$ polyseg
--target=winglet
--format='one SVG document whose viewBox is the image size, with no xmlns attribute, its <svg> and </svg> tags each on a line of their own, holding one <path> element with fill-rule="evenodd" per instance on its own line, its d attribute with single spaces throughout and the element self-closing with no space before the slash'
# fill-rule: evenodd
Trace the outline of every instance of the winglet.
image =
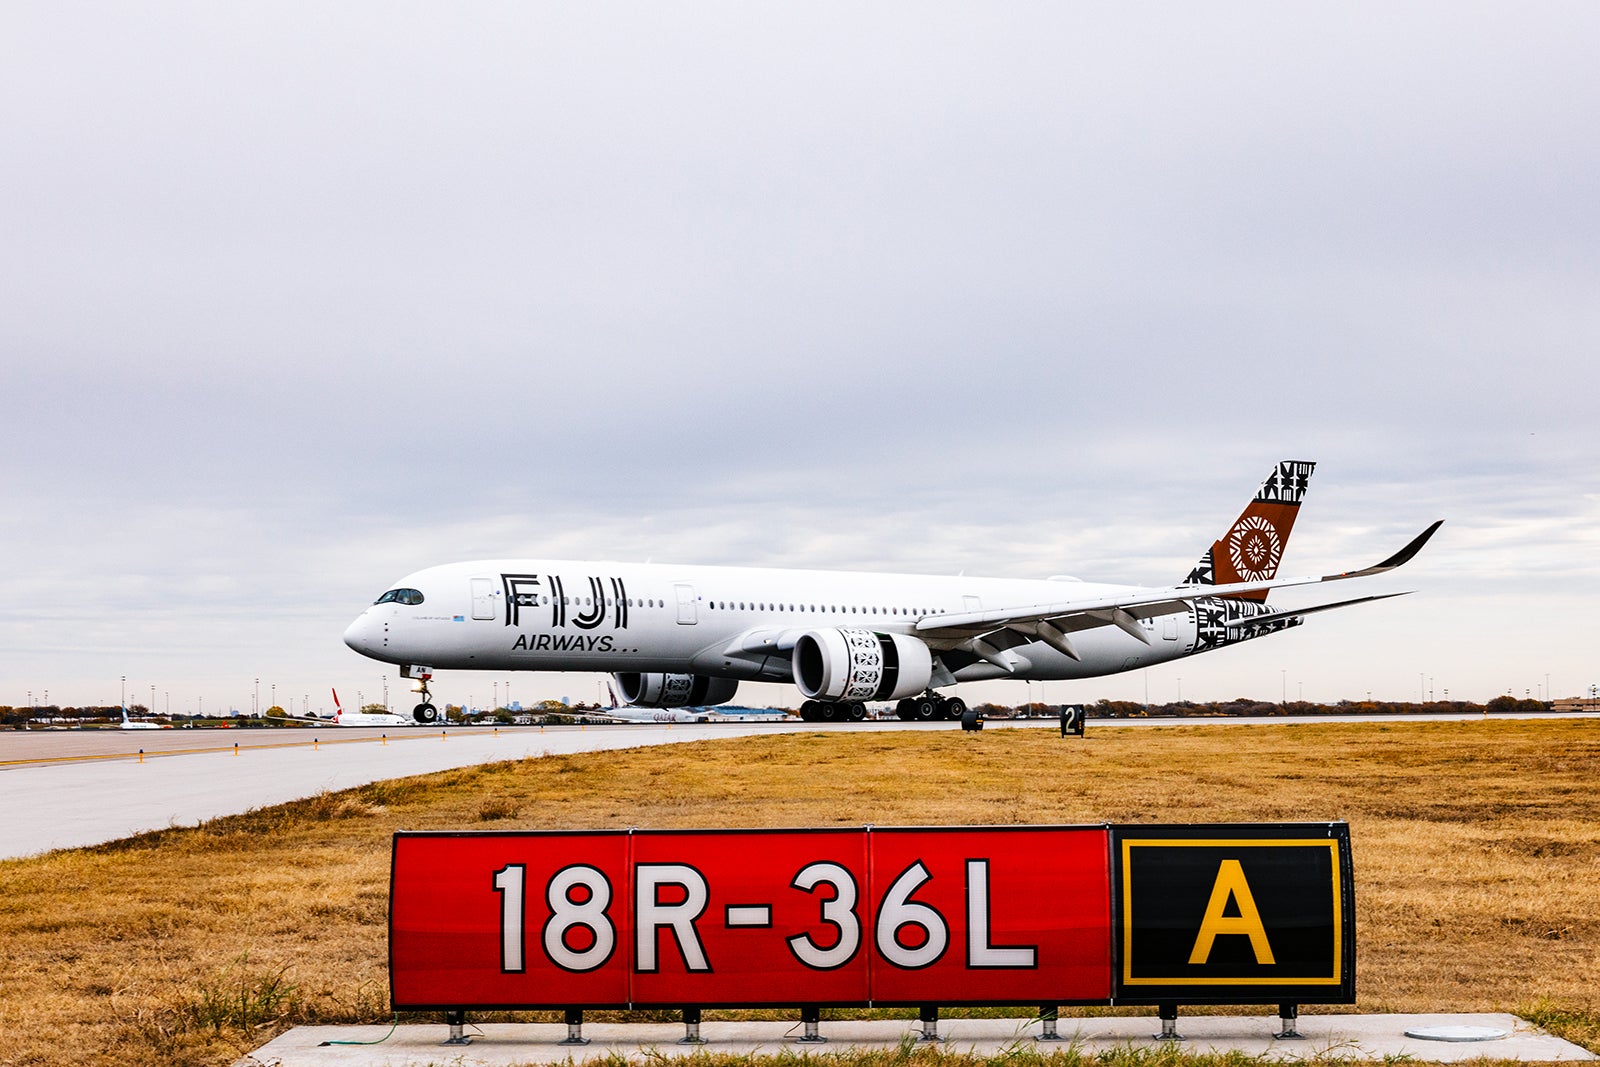
<svg viewBox="0 0 1600 1067">
<path fill-rule="evenodd" d="M 1444 520 L 1436 521 L 1395 554 L 1375 565 L 1364 569 L 1340 574 L 1337 578 L 1351 578 L 1381 573 L 1398 568 L 1414 558 L 1442 525 Z"/>
</svg>

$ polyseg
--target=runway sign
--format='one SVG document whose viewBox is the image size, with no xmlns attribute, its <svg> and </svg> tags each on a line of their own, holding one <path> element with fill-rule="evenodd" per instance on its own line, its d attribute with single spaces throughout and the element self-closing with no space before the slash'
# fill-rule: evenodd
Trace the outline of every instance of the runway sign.
<svg viewBox="0 0 1600 1067">
<path fill-rule="evenodd" d="M 1098 827 L 1042 826 L 685 831 L 398 833 L 394 837 L 390 922 L 391 990 L 396 1010 L 759 1007 L 805 1005 L 958 1005 L 1254 1002 L 1347 1003 L 1354 1001 L 1354 940 L 1348 830 L 1342 825 Z"/>
<path fill-rule="evenodd" d="M 1354 913 L 1348 825 L 1341 824 L 1113 827 L 1112 831 L 1118 907 L 1118 968 L 1116 998 L 1120 1003 L 1239 1003 L 1259 1000 L 1301 1003 L 1349 1003 L 1354 1001 Z"/>
</svg>

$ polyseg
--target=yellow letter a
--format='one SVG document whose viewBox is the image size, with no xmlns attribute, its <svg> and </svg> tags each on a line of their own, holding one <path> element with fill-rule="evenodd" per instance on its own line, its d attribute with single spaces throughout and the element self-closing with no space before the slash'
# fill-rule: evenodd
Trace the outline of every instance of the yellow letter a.
<svg viewBox="0 0 1600 1067">
<path fill-rule="evenodd" d="M 1239 861 L 1229 858 L 1221 863 L 1200 930 L 1189 960 L 1189 964 L 1203 964 L 1208 962 L 1215 939 L 1219 934 L 1243 934 L 1249 937 L 1257 964 L 1271 965 L 1275 962 L 1264 927 Z M 1236 901 L 1240 913 L 1236 918 L 1224 915 L 1230 896 Z"/>
</svg>

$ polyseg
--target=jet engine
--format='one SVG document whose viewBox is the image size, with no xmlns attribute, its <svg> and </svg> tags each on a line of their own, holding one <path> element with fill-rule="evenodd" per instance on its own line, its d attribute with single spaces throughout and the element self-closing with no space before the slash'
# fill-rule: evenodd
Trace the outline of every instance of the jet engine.
<svg viewBox="0 0 1600 1067">
<path fill-rule="evenodd" d="M 673 708 L 689 706 L 706 706 L 726 703 L 736 695 L 738 680 L 674 673 L 618 673 L 613 676 L 624 701 L 633 706 L 652 708 Z"/>
<path fill-rule="evenodd" d="M 799 637 L 792 654 L 792 670 L 796 685 L 808 699 L 856 701 L 898 699 L 921 693 L 928 688 L 932 670 L 932 656 L 928 646 L 915 637 L 856 629 L 810 630 Z"/>
</svg>

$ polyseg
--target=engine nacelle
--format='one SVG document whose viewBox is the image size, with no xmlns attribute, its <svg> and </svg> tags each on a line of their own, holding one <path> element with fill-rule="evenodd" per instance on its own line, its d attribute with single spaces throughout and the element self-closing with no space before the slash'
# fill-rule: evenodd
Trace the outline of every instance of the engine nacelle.
<svg viewBox="0 0 1600 1067">
<path fill-rule="evenodd" d="M 709 706 L 728 702 L 736 695 L 738 680 L 674 673 L 619 673 L 612 675 L 624 701 L 630 705 L 651 708 L 673 708 L 689 706 Z"/>
<path fill-rule="evenodd" d="M 795 684 L 808 699 L 856 701 L 898 699 L 926 691 L 932 673 L 932 656 L 928 646 L 915 637 L 856 629 L 827 629 L 806 632 L 798 639 L 792 654 L 792 670 Z"/>
</svg>

